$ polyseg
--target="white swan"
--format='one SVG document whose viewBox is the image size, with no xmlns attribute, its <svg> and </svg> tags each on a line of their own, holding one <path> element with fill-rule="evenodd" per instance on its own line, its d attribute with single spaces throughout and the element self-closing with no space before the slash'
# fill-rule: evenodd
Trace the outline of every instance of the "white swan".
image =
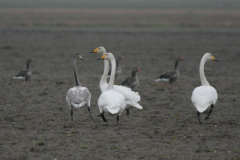
<svg viewBox="0 0 240 160">
<path fill-rule="evenodd" d="M 199 124 L 201 124 L 202 123 L 200 119 L 200 113 L 204 112 L 207 108 L 211 106 L 211 108 L 209 112 L 207 117 L 204 119 L 206 120 L 208 119 L 217 100 L 218 96 L 216 91 L 214 87 L 210 86 L 210 85 L 206 79 L 205 76 L 204 72 L 204 68 L 205 62 L 209 61 L 210 60 L 217 61 L 212 54 L 208 53 L 205 53 L 201 60 L 199 69 L 201 82 L 202 85 L 194 89 L 192 95 L 191 99 L 193 104 L 196 108 L 197 109 L 197 113 L 199 120 Z"/>
<path fill-rule="evenodd" d="M 72 60 L 74 75 L 75 82 L 75 86 L 69 89 L 66 96 L 66 100 L 68 104 L 70 109 L 71 109 L 71 118 L 73 122 L 73 107 L 78 108 L 85 106 L 87 104 L 90 117 L 91 117 L 90 109 L 90 105 L 91 95 L 88 89 L 89 88 L 83 87 L 81 86 L 76 70 L 76 58 L 78 58 L 82 60 L 85 60 L 77 53 L 73 55 Z"/>
<path fill-rule="evenodd" d="M 113 85 L 115 77 L 116 64 L 114 56 L 113 57 L 112 53 L 105 53 L 100 59 L 104 60 L 102 59 L 108 60 L 110 61 L 112 66 L 111 75 L 108 87 L 107 87 L 106 91 L 102 92 L 98 100 L 98 106 L 100 111 L 100 115 L 98 116 L 101 116 L 104 122 L 107 122 L 106 118 L 104 117 L 104 113 L 112 115 L 117 115 L 117 124 L 118 126 L 119 117 L 124 110 L 126 106 L 125 97 L 120 93 L 114 90 Z"/>
<path fill-rule="evenodd" d="M 138 92 L 131 91 L 131 89 L 123 86 L 115 85 L 114 86 L 114 90 L 124 95 L 126 102 L 126 107 L 127 115 L 129 115 L 129 109 L 134 108 L 134 107 L 139 109 L 143 109 L 143 107 L 137 103 L 139 102 L 141 97 L 140 96 Z M 107 77 L 109 69 L 109 62 L 108 60 L 104 60 L 104 72 L 100 81 L 100 84 L 99 84 L 101 91 L 102 92 L 106 91 L 108 85 L 107 81 Z M 106 51 L 104 47 L 99 47 L 90 53 L 97 53 L 102 55 L 106 54 Z"/>
</svg>

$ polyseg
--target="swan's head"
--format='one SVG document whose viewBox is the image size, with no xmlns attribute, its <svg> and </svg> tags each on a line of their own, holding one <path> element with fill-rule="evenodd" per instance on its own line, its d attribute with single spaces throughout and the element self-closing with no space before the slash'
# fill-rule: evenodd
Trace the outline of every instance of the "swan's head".
<svg viewBox="0 0 240 160">
<path fill-rule="evenodd" d="M 107 53 L 105 54 L 101 57 L 97 60 L 109 60 L 114 59 L 114 57 L 112 53 Z"/>
<path fill-rule="evenodd" d="M 28 57 L 27 62 L 31 62 L 35 60 L 31 58 L 29 58 Z"/>
<path fill-rule="evenodd" d="M 184 59 L 185 58 L 181 57 L 177 57 L 177 59 L 175 60 L 180 61 Z"/>
<path fill-rule="evenodd" d="M 76 53 L 72 56 L 75 57 L 81 60 L 84 60 L 84 58 L 82 58 L 82 56 L 78 53 Z"/>
<path fill-rule="evenodd" d="M 217 60 L 216 60 L 214 56 L 210 53 L 205 53 L 204 57 L 205 57 L 207 61 L 210 60 L 215 61 L 219 61 Z"/>
<path fill-rule="evenodd" d="M 89 53 L 95 53 L 102 54 L 102 55 L 106 53 L 106 51 L 104 47 L 101 46 L 95 49 L 91 52 Z"/>
</svg>

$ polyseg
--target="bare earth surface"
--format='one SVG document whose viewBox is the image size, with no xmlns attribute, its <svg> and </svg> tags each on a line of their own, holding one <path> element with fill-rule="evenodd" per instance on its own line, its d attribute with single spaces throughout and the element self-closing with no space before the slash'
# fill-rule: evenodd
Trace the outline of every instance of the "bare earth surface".
<svg viewBox="0 0 240 160">
<path fill-rule="evenodd" d="M 239 78 L 240 64 L 240 32 L 229 29 L 223 30 L 151 30 L 137 31 L 133 30 L 110 30 L 104 29 L 100 31 L 77 29 L 72 30 L 64 29 L 0 29 L 0 86 L 1 90 L 0 99 L 0 159 L 8 160 L 15 159 L 59 159 L 96 159 L 100 160 L 109 159 L 184 159 L 192 160 L 221 159 L 240 159 L 240 112 L 239 108 L 240 84 Z M 103 69 L 103 61 L 96 60 L 100 56 L 89 53 L 98 46 L 103 46 L 116 56 L 122 55 L 125 59 L 121 61 L 122 75 L 116 80 L 118 84 L 131 74 L 131 69 L 136 66 L 142 70 L 138 73 L 140 84 L 136 90 L 140 93 L 143 110 L 132 109 L 128 117 L 125 112 L 120 116 L 119 126 L 116 126 L 116 117 L 107 117 L 110 126 L 103 126 L 103 122 L 100 117 L 96 117 L 99 113 L 97 102 L 100 93 L 99 82 Z M 191 95 L 194 88 L 200 85 L 199 72 L 199 64 L 202 57 L 205 52 L 211 52 L 219 62 L 207 62 L 205 66 L 205 74 L 210 84 L 216 88 L 219 98 L 209 120 L 205 121 L 206 114 L 200 114 L 203 124 L 199 126 L 196 112 L 191 102 Z M 92 95 L 91 104 L 91 109 L 93 120 L 89 118 L 87 108 L 74 109 L 74 121 L 71 121 L 70 112 L 65 99 L 67 90 L 73 86 L 73 73 L 71 63 L 71 57 L 76 52 L 80 52 L 85 61 L 77 61 L 77 68 L 81 84 L 89 89 Z M 186 58 L 179 64 L 181 76 L 171 91 L 169 84 L 164 90 L 162 83 L 153 82 L 155 78 L 165 71 L 173 69 L 175 58 L 179 56 Z M 25 62 L 28 56 L 36 60 L 30 64 L 33 73 L 31 81 L 24 87 L 18 85 L 18 81 L 11 78 L 21 69 L 25 67 Z"/>
</svg>

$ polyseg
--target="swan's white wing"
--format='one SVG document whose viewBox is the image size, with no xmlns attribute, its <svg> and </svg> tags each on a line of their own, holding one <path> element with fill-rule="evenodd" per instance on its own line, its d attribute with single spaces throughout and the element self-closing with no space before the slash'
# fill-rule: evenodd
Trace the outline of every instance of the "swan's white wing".
<svg viewBox="0 0 240 160">
<path fill-rule="evenodd" d="M 192 95 L 191 99 L 193 104 L 200 113 L 204 112 L 211 104 L 215 104 L 217 100 L 218 96 L 216 90 L 211 86 L 202 86 L 195 88 L 192 94 Z"/>
<path fill-rule="evenodd" d="M 120 93 L 124 96 L 126 101 L 128 101 L 139 102 L 141 98 L 138 92 L 135 92 L 131 90 L 131 89 L 124 86 L 114 85 L 114 90 Z M 103 85 L 101 88 L 101 90 L 103 90 L 102 92 L 106 91 L 107 85 Z"/>
<path fill-rule="evenodd" d="M 126 101 L 128 101 L 139 102 L 141 98 L 138 92 L 131 91 L 131 89 L 123 86 L 114 85 L 114 90 L 122 94 L 123 94 L 124 98 L 125 96 Z"/>
<path fill-rule="evenodd" d="M 101 94 L 98 100 L 98 104 L 100 112 L 101 114 L 104 110 L 106 112 L 110 112 L 112 114 L 116 114 L 120 113 L 124 110 L 126 106 L 125 99 L 123 95 L 113 90 L 108 90 L 110 91 L 106 91 Z"/>
<path fill-rule="evenodd" d="M 83 106 L 90 101 L 91 97 L 91 95 L 89 91 L 86 87 L 77 86 L 77 87 L 70 88 L 67 93 L 66 99 L 69 105 L 70 104 L 72 106 L 76 108 L 79 108 Z"/>
</svg>

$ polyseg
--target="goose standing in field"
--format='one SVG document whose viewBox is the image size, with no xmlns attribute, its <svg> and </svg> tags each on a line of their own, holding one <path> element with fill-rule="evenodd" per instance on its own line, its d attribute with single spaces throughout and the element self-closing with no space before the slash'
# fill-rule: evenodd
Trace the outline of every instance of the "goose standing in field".
<svg viewBox="0 0 240 160">
<path fill-rule="evenodd" d="M 125 58 L 123 56 L 119 56 L 117 59 L 116 64 L 116 68 L 115 79 L 119 76 L 121 75 L 122 69 L 121 71 L 120 60 Z M 108 73 L 108 78 L 110 78 L 111 74 L 111 67 Z"/>
<path fill-rule="evenodd" d="M 21 70 L 18 74 L 13 77 L 13 79 L 25 80 L 23 85 L 26 85 L 27 81 L 29 80 L 31 76 L 30 63 L 31 62 L 35 60 L 31 58 L 28 58 L 26 62 L 26 70 Z M 20 85 L 20 80 L 19 83 Z"/>
<path fill-rule="evenodd" d="M 175 82 L 178 78 L 180 75 L 179 69 L 178 67 L 179 61 L 183 60 L 185 58 L 181 57 L 178 57 L 175 62 L 174 70 L 170 71 L 167 72 L 161 75 L 157 78 L 154 80 L 157 82 L 159 81 L 164 83 L 164 87 L 165 87 L 165 83 L 170 83 L 171 85 L 171 90 L 173 87 L 173 82 Z"/>
<path fill-rule="evenodd" d="M 120 83 L 122 84 L 120 85 L 125 86 L 132 89 L 132 90 L 139 85 L 139 80 L 137 74 L 138 71 L 141 71 L 141 69 L 137 68 L 133 68 L 132 71 L 132 76 L 127 78 Z"/>
<path fill-rule="evenodd" d="M 202 123 L 200 119 L 200 113 L 204 112 L 205 110 L 211 106 L 211 108 L 209 112 L 207 117 L 204 119 L 206 120 L 208 119 L 217 100 L 218 96 L 216 91 L 214 87 L 210 86 L 210 85 L 206 79 L 205 76 L 204 72 L 204 68 L 205 62 L 209 61 L 210 60 L 215 61 L 219 61 L 215 59 L 213 55 L 209 53 L 205 53 L 201 60 L 199 70 L 201 83 L 202 85 L 194 89 L 192 95 L 191 99 L 193 104 L 196 108 L 199 121 L 199 125 L 200 124 Z"/>
<path fill-rule="evenodd" d="M 124 95 L 126 103 L 126 107 L 127 115 L 129 115 L 129 109 L 134 108 L 142 109 L 142 106 L 137 103 L 139 102 L 141 97 L 140 96 L 138 92 L 131 91 L 131 89 L 123 86 L 115 85 L 114 86 L 114 90 Z M 104 72 L 101 78 L 99 85 L 100 88 L 102 93 L 105 91 L 106 91 L 108 85 L 107 80 L 107 76 L 109 69 L 109 62 L 108 60 L 104 60 Z M 95 53 L 103 55 L 106 54 L 106 51 L 104 47 L 99 47 L 90 53 Z"/>
<path fill-rule="evenodd" d="M 106 91 L 102 92 L 98 100 L 98 106 L 100 111 L 100 115 L 98 116 L 101 116 L 104 122 L 108 122 L 105 117 L 104 114 L 104 113 L 112 115 L 117 115 L 117 124 L 118 126 L 119 117 L 124 110 L 126 106 L 125 97 L 120 93 L 114 90 L 114 86 L 113 85 L 115 77 L 116 65 L 115 59 L 112 53 L 106 53 L 99 59 L 104 60 L 108 60 L 111 62 L 112 68 L 110 80 L 108 85 Z"/>
<path fill-rule="evenodd" d="M 73 122 L 73 107 L 78 108 L 82 107 L 86 105 L 88 106 L 88 108 L 89 116 L 91 117 L 90 109 L 90 105 L 91 95 L 88 89 L 89 88 L 83 87 L 81 86 L 76 69 L 76 58 L 81 59 L 79 60 L 84 60 L 79 53 L 77 53 L 73 55 L 72 60 L 73 70 L 74 74 L 74 78 L 75 84 L 74 82 L 74 87 L 70 88 L 67 93 L 66 98 L 67 104 L 68 102 L 69 107 L 71 110 L 71 119 Z"/>
</svg>

